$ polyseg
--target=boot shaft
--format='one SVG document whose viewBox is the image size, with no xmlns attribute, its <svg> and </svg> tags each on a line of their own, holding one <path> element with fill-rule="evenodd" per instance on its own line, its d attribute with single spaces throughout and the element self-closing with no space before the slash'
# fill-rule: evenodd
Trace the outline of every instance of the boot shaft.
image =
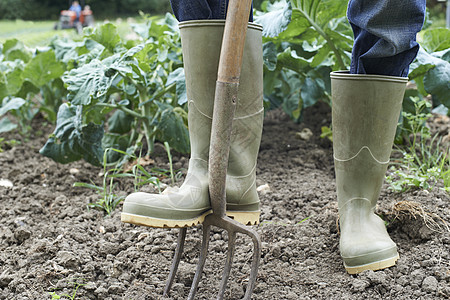
<svg viewBox="0 0 450 300">
<path fill-rule="evenodd" d="M 198 109 L 207 116 L 212 117 L 213 105 L 219 60 L 225 21 L 223 20 L 198 20 L 182 22 L 179 24 L 183 53 L 184 66 L 186 79 L 187 99 L 194 101 Z M 249 23 L 247 31 L 240 79 L 238 99 L 239 99 L 235 115 L 237 119 L 259 112 L 262 108 L 263 86 L 262 87 L 263 73 L 262 46 L 262 28 L 260 25 Z"/>
<path fill-rule="evenodd" d="M 335 157 L 342 159 L 355 155 L 366 145 L 378 161 L 388 161 L 402 104 L 407 78 L 375 75 L 366 75 L 350 74 L 342 72 L 333 72 L 331 76 L 333 101 L 332 107 L 333 136 Z"/>
<path fill-rule="evenodd" d="M 333 98 L 332 107 L 333 147 L 334 154 L 337 192 L 340 209 L 352 200 L 359 199 L 370 202 L 372 209 L 378 198 L 389 160 L 401 107 L 407 79 L 400 77 L 349 74 L 345 72 L 335 72 L 331 73 Z"/>
<path fill-rule="evenodd" d="M 209 156 L 209 144 L 211 132 L 211 126 L 215 89 L 220 53 L 225 22 L 221 20 L 184 21 L 179 24 L 183 49 L 183 56 L 185 72 L 187 96 L 189 105 L 189 130 L 191 138 L 191 158 L 207 161 Z M 262 132 L 263 110 L 263 71 L 262 48 L 262 26 L 250 23 L 247 30 L 239 88 L 238 101 L 233 127 L 229 161 L 228 173 L 233 176 L 245 176 L 251 173 L 255 166 Z"/>
</svg>

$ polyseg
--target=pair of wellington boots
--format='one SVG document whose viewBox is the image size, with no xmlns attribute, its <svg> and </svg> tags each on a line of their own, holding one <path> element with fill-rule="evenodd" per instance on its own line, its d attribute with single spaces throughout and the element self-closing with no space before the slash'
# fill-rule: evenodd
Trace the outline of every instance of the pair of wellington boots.
<svg viewBox="0 0 450 300">
<path fill-rule="evenodd" d="M 333 142 L 340 223 L 340 251 L 346 270 L 352 274 L 367 270 L 375 270 L 393 266 L 398 258 L 397 245 L 390 239 L 383 222 L 374 212 L 389 159 L 407 78 L 372 75 L 357 75 L 346 72 L 333 72 L 331 76 L 333 101 Z M 125 200 L 121 217 L 123 222 L 154 227 L 185 227 L 202 223 L 205 216 L 211 212 L 208 191 L 208 157 L 215 86 L 224 21 L 189 21 L 180 23 L 189 110 L 189 128 L 191 144 L 191 157 L 186 178 L 181 188 L 167 190 L 161 195 L 142 193 L 131 194 Z M 227 214 L 243 224 L 257 224 L 259 220 L 259 201 L 256 189 L 255 167 L 262 129 L 263 114 L 262 97 L 262 66 L 261 27 L 252 24 L 248 26 L 237 106 L 233 127 L 226 187 Z"/>
<path fill-rule="evenodd" d="M 121 216 L 123 222 L 153 227 L 164 227 L 168 228 L 192 226 L 201 223 L 211 211 L 208 186 L 208 163 L 215 88 L 224 26 L 225 22 L 221 20 L 182 21 L 179 25 L 182 45 L 188 103 L 188 118 L 191 147 L 191 155 L 187 175 L 180 188 L 168 188 L 161 194 L 133 193 L 125 199 Z M 256 189 L 256 163 L 261 139 L 263 119 L 263 71 L 262 48 L 262 27 L 249 22 L 246 37 L 236 111 L 233 123 L 229 159 L 226 181 L 226 214 L 242 224 L 259 224 L 260 203 Z"/>
</svg>

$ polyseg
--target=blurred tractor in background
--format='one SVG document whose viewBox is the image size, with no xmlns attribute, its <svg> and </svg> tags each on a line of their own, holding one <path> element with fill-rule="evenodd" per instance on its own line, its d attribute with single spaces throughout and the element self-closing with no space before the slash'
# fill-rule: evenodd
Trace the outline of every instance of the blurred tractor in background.
<svg viewBox="0 0 450 300">
<path fill-rule="evenodd" d="M 84 1 L 82 1 L 82 6 L 85 8 L 81 9 L 78 1 L 68 1 L 72 4 L 68 10 L 61 10 L 60 17 L 58 23 L 55 24 L 54 28 L 55 30 L 60 29 L 72 29 L 72 28 L 76 29 L 77 33 L 81 34 L 83 28 L 88 26 L 92 27 L 94 24 L 94 18 L 93 13 L 89 5 L 84 5 Z M 77 11 L 77 6 L 79 8 Z"/>
</svg>

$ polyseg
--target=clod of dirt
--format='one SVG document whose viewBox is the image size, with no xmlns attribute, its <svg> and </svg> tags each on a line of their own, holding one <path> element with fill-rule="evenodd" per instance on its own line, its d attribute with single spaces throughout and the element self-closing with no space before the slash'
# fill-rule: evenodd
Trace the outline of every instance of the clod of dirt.
<svg viewBox="0 0 450 300">
<path fill-rule="evenodd" d="M 4 288 L 8 286 L 11 281 L 13 281 L 14 277 L 11 275 L 2 274 L 1 276 L 0 274 L 0 288 Z"/>
<path fill-rule="evenodd" d="M 78 267 L 78 261 L 77 257 L 73 252 L 67 251 L 61 251 L 57 253 L 56 258 L 56 262 L 60 265 L 65 267 L 66 268 L 74 268 Z"/>
<path fill-rule="evenodd" d="M 366 280 L 356 279 L 352 281 L 352 286 L 354 290 L 354 291 L 358 292 L 362 292 L 370 285 L 369 281 Z"/>
<path fill-rule="evenodd" d="M 15 238 L 18 242 L 20 244 L 22 243 L 29 238 L 30 238 L 31 234 L 31 232 L 23 228 L 19 228 L 14 232 L 14 236 Z"/>
</svg>

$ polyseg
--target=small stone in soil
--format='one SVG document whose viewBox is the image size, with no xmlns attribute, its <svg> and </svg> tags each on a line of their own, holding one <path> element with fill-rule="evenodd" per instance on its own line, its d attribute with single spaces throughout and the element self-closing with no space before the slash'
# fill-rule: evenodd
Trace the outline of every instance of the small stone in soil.
<svg viewBox="0 0 450 300">
<path fill-rule="evenodd" d="M 27 230 L 22 228 L 19 228 L 15 231 L 14 236 L 16 239 L 20 244 L 22 243 L 29 238 L 30 238 L 31 234 L 31 232 Z"/>
<path fill-rule="evenodd" d="M 70 167 L 69 172 L 71 175 L 76 175 L 80 173 L 79 169 L 75 168 L 71 168 Z"/>
<path fill-rule="evenodd" d="M 438 280 L 433 276 L 429 276 L 425 278 L 422 283 L 422 289 L 425 291 L 430 292 L 434 292 L 437 290 L 438 284 Z"/>
<path fill-rule="evenodd" d="M 8 179 L 4 179 L 0 178 L 0 186 L 3 187 L 9 187 L 7 188 L 13 187 L 13 183 L 9 180 Z"/>
<path fill-rule="evenodd" d="M 270 192 L 271 190 L 269 184 L 266 183 L 266 184 L 258 186 L 256 190 L 262 195 L 264 195 Z"/>
<path fill-rule="evenodd" d="M 312 131 L 308 128 L 304 128 L 301 132 L 297 132 L 296 135 L 297 138 L 303 140 L 308 141 L 313 135 Z"/>
</svg>

